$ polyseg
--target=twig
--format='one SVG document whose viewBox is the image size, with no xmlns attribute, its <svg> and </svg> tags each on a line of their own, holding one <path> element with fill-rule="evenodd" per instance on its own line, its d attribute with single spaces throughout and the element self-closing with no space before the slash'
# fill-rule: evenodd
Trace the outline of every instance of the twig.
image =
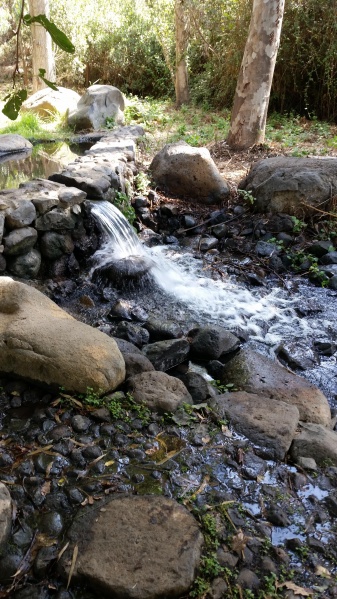
<svg viewBox="0 0 337 599">
<path fill-rule="evenodd" d="M 306 202 L 301 202 L 301 206 L 302 205 L 306 207 L 319 212 L 325 215 L 335 218 L 337 218 L 337 213 L 333 213 L 321 210 L 321 209 L 315 207 L 305 203 Z"/>
</svg>

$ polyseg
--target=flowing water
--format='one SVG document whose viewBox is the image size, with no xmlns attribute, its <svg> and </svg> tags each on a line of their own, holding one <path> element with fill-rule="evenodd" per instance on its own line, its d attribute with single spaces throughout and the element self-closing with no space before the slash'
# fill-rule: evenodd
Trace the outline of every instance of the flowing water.
<svg viewBox="0 0 337 599">
<path fill-rule="evenodd" d="M 240 331 L 248 335 L 252 344 L 265 354 L 275 357 L 274 349 L 284 342 L 294 343 L 309 348 L 313 347 L 313 341 L 326 340 L 335 341 L 337 337 L 337 326 L 335 316 L 335 292 L 310 286 L 300 282 L 296 292 L 290 292 L 277 286 L 256 288 L 252 292 L 232 277 L 220 280 L 214 280 L 207 276 L 208 270 L 203 270 L 203 261 L 192 256 L 190 252 L 177 246 L 157 246 L 150 249 L 141 243 L 133 229 L 118 209 L 108 202 L 92 202 L 92 213 L 99 223 L 104 233 L 105 239 L 101 248 L 94 256 L 95 268 L 108 263 L 111 258 L 118 259 L 134 256 L 145 258 L 149 262 L 154 287 L 158 287 L 168 299 L 174 302 L 178 309 L 182 307 L 188 315 L 190 321 L 211 324 L 218 324 L 233 331 Z M 337 394 L 337 374 L 336 357 L 323 357 L 305 371 L 305 376 L 321 387 L 333 403 Z M 311 310 L 310 306 L 320 306 Z"/>
</svg>

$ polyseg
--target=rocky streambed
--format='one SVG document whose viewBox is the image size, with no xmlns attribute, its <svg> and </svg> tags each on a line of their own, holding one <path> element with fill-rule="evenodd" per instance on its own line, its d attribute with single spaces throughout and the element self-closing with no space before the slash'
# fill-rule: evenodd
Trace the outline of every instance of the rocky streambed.
<svg viewBox="0 0 337 599">
<path fill-rule="evenodd" d="M 1 410 L 0 451 L 2 524 L 1 595 L 15 598 L 128 597 L 329 597 L 336 597 L 337 434 L 334 429 L 335 371 L 334 287 L 323 290 L 329 318 L 319 318 L 323 308 L 316 290 L 285 274 L 285 253 L 267 234 L 275 234 L 275 218 L 259 218 L 252 217 L 240 203 L 231 207 L 200 212 L 198 219 L 177 201 L 168 201 L 151 192 L 150 197 L 137 196 L 134 204 L 140 218 L 141 234 L 152 247 L 163 241 L 171 247 L 170 256 L 182 263 L 187 248 L 202 269 L 198 270 L 187 260 L 183 274 L 211 273 L 217 289 L 224 283 L 229 305 L 214 308 L 189 299 L 170 293 L 153 280 L 143 288 L 116 285 L 104 280 L 87 280 L 93 250 L 77 255 L 79 268 L 70 274 L 69 265 L 76 244 L 56 258 L 41 252 L 46 231 L 37 232 L 34 251 L 41 255 L 52 278 L 33 284 L 81 321 L 95 327 L 100 349 L 99 330 L 115 340 L 127 366 L 125 380 L 115 391 L 103 394 L 83 380 L 90 363 L 82 373 L 77 365 L 81 351 L 91 351 L 90 335 L 77 349 L 75 328 L 72 347 L 62 347 L 61 371 L 74 371 L 66 390 L 48 384 L 51 364 L 56 365 L 55 345 L 62 311 L 54 310 L 48 333 L 50 355 L 23 376 L 34 380 L 39 372 L 40 386 L 9 375 L 1 380 Z M 25 349 L 36 360 L 47 353 L 34 343 L 27 348 L 30 317 L 45 332 L 45 311 L 51 309 L 46 299 L 39 304 L 38 291 L 31 289 L 17 306 L 2 291 L 1 310 L 10 331 L 1 356 L 7 355 L 6 373 L 12 372 L 10 362 Z M 106 171 L 102 147 L 99 167 L 94 167 L 95 185 L 78 170 L 88 167 L 88 160 L 81 159 L 73 171 L 57 175 L 70 185 L 106 195 L 108 180 L 126 171 Z M 260 305 L 278 281 L 285 290 L 279 302 Z M 284 221 L 293 224 L 288 233 L 294 246 L 302 243 L 290 217 L 283 218 L 277 235 L 286 233 Z M 58 190 L 51 199 L 73 219 L 80 217 L 75 202 L 61 208 Z M 102 235 L 86 215 L 84 238 Z M 69 391 L 78 379 L 83 393 Z M 206 297 L 215 298 L 214 289 L 206 287 Z M 63 269 L 55 273 L 54 262 L 63 263 Z M 65 318 L 63 331 L 75 324 Z M 270 305 L 277 305 L 276 314 L 270 314 Z M 295 302 L 296 284 L 301 291 Z M 323 254 L 333 253 L 329 244 Z M 61 227 L 57 239 L 65 234 Z"/>
</svg>

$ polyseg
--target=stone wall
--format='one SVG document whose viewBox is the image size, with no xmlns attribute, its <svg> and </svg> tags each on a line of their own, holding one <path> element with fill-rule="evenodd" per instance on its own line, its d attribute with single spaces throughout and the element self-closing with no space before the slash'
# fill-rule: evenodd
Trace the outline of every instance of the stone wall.
<svg viewBox="0 0 337 599">
<path fill-rule="evenodd" d="M 48 180 L 38 179 L 20 185 L 19 189 L 4 190 L 0 192 L 0 274 L 8 273 L 21 278 L 49 277 L 53 278 L 76 275 L 79 271 L 81 263 L 91 256 L 97 248 L 98 241 L 94 223 L 90 215 L 89 200 L 113 199 L 117 191 L 128 192 L 132 187 L 133 177 L 136 172 L 135 155 L 135 142 L 143 133 L 142 127 L 120 127 L 94 145 L 83 157 L 79 157 L 60 172 L 53 175 Z"/>
</svg>

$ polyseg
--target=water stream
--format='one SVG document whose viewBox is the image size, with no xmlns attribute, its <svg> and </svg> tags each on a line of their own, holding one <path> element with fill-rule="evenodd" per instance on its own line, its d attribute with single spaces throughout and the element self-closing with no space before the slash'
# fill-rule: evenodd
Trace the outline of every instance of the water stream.
<svg viewBox="0 0 337 599">
<path fill-rule="evenodd" d="M 196 258 L 187 250 L 178 246 L 159 246 L 149 248 L 142 244 L 131 226 L 118 209 L 108 202 L 92 202 L 92 213 L 99 223 L 105 237 L 102 247 L 94 255 L 94 269 L 107 263 L 111 260 L 137 256 L 148 261 L 153 282 L 153 286 L 159 288 L 164 295 L 177 306 L 177 311 L 182 308 L 182 318 L 186 310 L 191 321 L 208 324 L 218 324 L 233 331 L 240 331 L 249 336 L 251 344 L 270 356 L 275 358 L 274 349 L 284 342 L 297 343 L 311 348 L 314 341 L 326 339 L 334 342 L 337 338 L 337 326 L 335 320 L 335 292 L 307 286 L 303 283 L 299 285 L 297 292 L 291 292 L 276 286 L 256 288 L 252 291 L 232 277 L 220 280 L 212 280 L 203 268 L 203 261 Z M 337 393 L 337 369 L 335 356 L 322 357 L 307 370 L 303 374 L 322 389 L 334 406 Z M 319 310 L 308 311 L 304 317 L 299 311 L 300 306 L 319 304 Z"/>
</svg>

